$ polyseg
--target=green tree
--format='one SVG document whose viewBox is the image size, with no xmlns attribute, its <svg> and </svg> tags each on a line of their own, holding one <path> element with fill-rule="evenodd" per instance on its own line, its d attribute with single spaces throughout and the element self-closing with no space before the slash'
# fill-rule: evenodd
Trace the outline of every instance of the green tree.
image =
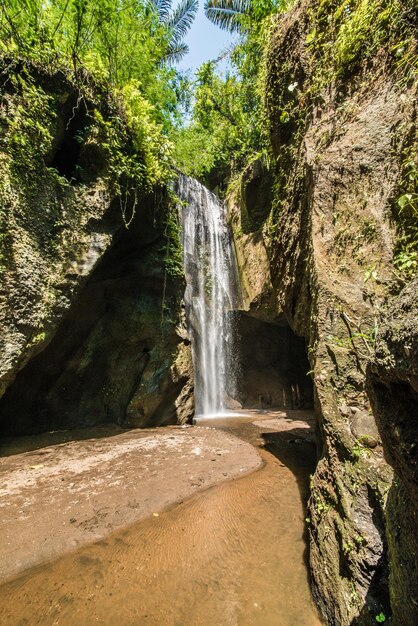
<svg viewBox="0 0 418 626">
<path fill-rule="evenodd" d="M 268 0 L 207 0 L 205 7 L 206 15 L 216 24 L 223 28 L 241 33 L 240 39 L 230 54 L 230 71 L 224 76 L 217 72 L 215 62 L 204 64 L 198 72 L 195 87 L 195 100 L 191 123 L 179 132 L 176 138 L 175 154 L 178 167 L 211 183 L 233 177 L 252 159 L 268 148 L 268 139 L 263 121 L 263 82 L 262 78 L 263 56 L 268 26 L 268 15 L 284 7 L 282 0 L 275 2 Z"/>
<path fill-rule="evenodd" d="M 247 33 L 266 16 L 280 9 L 284 8 L 284 4 L 283 0 L 205 0 L 205 13 L 208 19 L 221 28 L 232 32 Z"/>
<path fill-rule="evenodd" d="M 233 32 L 241 32 L 245 30 L 245 19 L 249 14 L 251 6 L 251 0 L 205 0 L 205 13 L 208 19 L 221 28 Z"/>
<path fill-rule="evenodd" d="M 167 61 L 177 58 L 186 50 L 182 41 L 193 20 L 197 6 L 197 0 L 183 0 L 176 9 L 171 10 L 171 0 L 159 1 L 158 9 L 153 0 L 44 0 L 0 0 L 0 51 L 18 54 L 46 65 L 60 65 L 72 67 L 76 81 L 84 80 L 84 70 L 108 87 L 119 89 L 131 81 L 135 81 L 135 86 L 154 106 L 154 114 L 158 122 L 162 123 L 166 132 L 179 118 L 179 103 L 183 102 L 184 80 Z"/>
<path fill-rule="evenodd" d="M 199 69 L 194 87 L 195 100 L 190 124 L 178 132 L 175 141 L 175 153 L 178 167 L 189 174 L 197 176 L 209 182 L 215 182 L 210 178 L 224 179 L 236 173 L 244 166 L 250 155 L 262 150 L 264 143 L 260 108 L 261 102 L 253 83 L 252 89 L 247 81 L 238 71 L 230 72 L 225 77 L 218 74 L 214 63 L 205 63 Z M 241 60 L 237 54 L 233 59 L 236 67 Z"/>
<path fill-rule="evenodd" d="M 80 96 L 76 106 L 87 106 L 90 85 L 95 84 L 95 97 L 106 99 L 109 95 L 113 108 L 112 118 L 106 121 L 96 112 L 89 110 L 90 132 L 96 128 L 111 154 L 113 180 L 129 180 L 130 190 L 142 180 L 149 186 L 165 181 L 170 172 L 172 146 L 168 136 L 179 123 L 183 104 L 189 95 L 184 79 L 167 60 L 178 57 L 184 48 L 182 40 L 191 24 L 197 8 L 197 0 L 184 0 L 172 11 L 171 0 L 166 0 L 165 9 L 160 2 L 158 10 L 153 0 L 0 0 L 0 49 L 9 64 L 11 55 L 40 64 L 51 74 L 61 67 L 78 84 Z M 128 154 L 123 138 L 128 126 L 133 147 Z M 37 126 L 37 111 L 28 117 L 27 123 Z M 22 89 L 27 93 L 30 85 L 25 85 L 23 76 Z"/>
<path fill-rule="evenodd" d="M 175 9 L 172 9 L 172 0 L 150 0 L 153 7 L 157 14 L 159 22 L 167 27 L 169 35 L 168 45 L 165 57 L 165 61 L 174 62 L 179 61 L 188 51 L 188 47 L 184 39 L 194 20 L 198 9 L 198 0 L 181 0 Z"/>
</svg>

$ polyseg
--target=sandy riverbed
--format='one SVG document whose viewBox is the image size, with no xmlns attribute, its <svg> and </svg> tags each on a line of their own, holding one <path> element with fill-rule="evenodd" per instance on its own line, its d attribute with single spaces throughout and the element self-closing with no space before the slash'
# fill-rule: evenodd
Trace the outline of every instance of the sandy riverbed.
<svg viewBox="0 0 418 626">
<path fill-rule="evenodd" d="M 0 626 L 90 626 L 94 623 L 112 626 L 321 626 L 310 595 L 307 562 L 305 507 L 310 475 L 315 465 L 312 413 L 292 411 L 267 414 L 250 413 L 242 420 L 200 422 L 200 426 L 131 432 L 48 447 L 3 459 L 3 470 L 9 481 L 5 498 L 21 518 L 10 515 L 5 526 L 11 545 L 0 544 L 5 578 L 12 575 L 10 564 L 16 557 L 20 573 L 0 586 Z M 36 561 L 38 567 L 26 568 Z"/>
<path fill-rule="evenodd" d="M 197 491 L 256 469 L 262 462 L 257 452 L 251 445 L 221 431 L 203 427 L 193 428 L 170 427 L 162 429 L 128 431 L 111 437 L 97 438 L 51 446 L 11 456 L 0 458 L 0 583 L 30 568 L 103 538 L 114 531 L 160 512 L 168 507 L 189 497 Z"/>
</svg>

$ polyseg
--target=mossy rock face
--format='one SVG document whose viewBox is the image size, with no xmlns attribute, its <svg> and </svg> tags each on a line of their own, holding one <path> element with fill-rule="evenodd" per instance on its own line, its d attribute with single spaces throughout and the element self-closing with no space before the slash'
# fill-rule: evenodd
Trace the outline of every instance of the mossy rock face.
<svg viewBox="0 0 418 626">
<path fill-rule="evenodd" d="M 48 72 L 17 59 L 1 57 L 4 83 L 0 105 L 0 119 L 2 131 L 0 139 L 0 208 L 1 238 L 0 268 L 2 275 L 0 292 L 2 361 L 0 367 L 0 396 L 27 361 L 44 347 L 53 335 L 58 322 L 69 307 L 79 288 L 108 247 L 120 223 L 111 216 L 116 198 L 111 188 L 100 175 L 105 173 L 106 165 L 103 161 L 103 171 L 93 176 L 89 186 L 80 184 L 78 157 L 83 148 L 83 135 L 89 124 L 85 107 L 100 108 L 100 99 L 95 103 L 82 95 L 63 71 Z"/>
<path fill-rule="evenodd" d="M 385 448 L 385 453 L 395 472 L 396 478 L 389 494 L 387 509 L 389 556 L 391 564 L 390 593 L 394 623 L 411 626 L 418 622 L 418 541 L 417 534 L 418 512 L 418 421 L 418 280 L 414 280 L 403 290 L 384 316 L 376 348 L 376 355 L 368 370 L 368 382 L 379 429 Z"/>
<path fill-rule="evenodd" d="M 184 338 L 176 330 L 181 323 L 181 299 L 185 285 L 179 273 L 172 226 L 169 217 L 173 208 L 165 189 L 159 189 L 147 194 L 142 187 L 127 195 L 120 194 L 123 183 L 115 178 L 115 158 L 124 159 L 123 149 L 132 161 L 132 139 L 120 116 L 117 123 L 113 121 L 118 104 L 87 80 L 81 91 L 63 71 L 51 72 L 18 60 L 2 58 L 4 87 L 0 103 L 0 269 L 1 273 L 0 304 L 0 432 L 12 434 L 22 434 L 109 422 L 126 423 L 128 405 L 140 386 L 142 377 L 154 372 L 143 396 L 167 393 L 172 401 L 157 419 L 149 409 L 143 416 L 144 423 L 185 420 L 188 416 L 175 404 L 187 381 L 191 389 L 190 372 L 170 375 Z M 176 256 L 170 267 L 165 267 L 168 247 Z M 136 155 L 138 169 L 145 168 L 140 155 Z M 120 146 L 120 155 L 115 157 L 116 146 Z"/>
<path fill-rule="evenodd" d="M 411 80 L 409 62 L 399 63 L 395 55 L 382 64 L 382 53 L 389 39 L 403 32 L 413 46 L 411 22 L 402 18 L 411 14 L 411 3 L 393 5 L 389 21 L 397 27 L 386 32 L 378 15 L 376 36 L 357 48 L 345 39 L 345 19 L 353 28 L 352 15 L 362 11 L 364 3 L 353 6 L 344 14 L 341 3 L 304 1 L 279 18 L 272 30 L 266 61 L 266 110 L 274 154 L 270 169 L 273 173 L 273 193 L 268 216 L 263 218 L 255 200 L 256 221 L 252 223 L 249 198 L 236 195 L 231 205 L 231 218 L 241 272 L 245 279 L 246 304 L 252 315 L 270 323 L 284 316 L 295 334 L 305 337 L 315 391 L 315 407 L 318 418 L 319 464 L 312 481 L 312 492 L 309 504 L 310 558 L 314 595 L 326 623 L 334 625 L 376 624 L 376 616 L 390 617 L 388 542 L 385 517 L 386 501 L 393 473 L 385 458 L 366 383 L 367 366 L 374 356 L 375 331 L 380 314 L 399 288 L 393 263 L 399 232 L 390 217 L 403 183 L 405 149 L 415 137 L 417 83 Z M 371 15 L 378 9 L 372 2 Z M 333 58 L 334 48 L 340 56 Z"/>
<path fill-rule="evenodd" d="M 272 175 L 262 158 L 258 158 L 251 162 L 241 176 L 241 185 L 240 194 L 241 226 L 244 233 L 250 233 L 258 230 L 263 224 L 270 212 L 271 208 L 273 193 L 272 189 L 273 179 Z"/>
<path fill-rule="evenodd" d="M 418 585 L 417 581 L 418 563 L 418 542 L 417 537 L 418 511 L 417 506 L 410 503 L 410 492 L 402 481 L 395 480 L 389 495 L 387 507 L 387 530 L 390 562 L 391 564 L 389 581 L 390 585 L 390 596 L 393 615 L 393 623 L 408 626 L 415 626 L 418 620 Z"/>
</svg>

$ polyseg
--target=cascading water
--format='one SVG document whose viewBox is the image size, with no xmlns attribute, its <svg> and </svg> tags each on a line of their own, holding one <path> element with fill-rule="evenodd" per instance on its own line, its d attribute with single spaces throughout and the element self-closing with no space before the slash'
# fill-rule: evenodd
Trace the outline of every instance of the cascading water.
<svg viewBox="0 0 418 626">
<path fill-rule="evenodd" d="M 230 229 L 226 217 L 226 207 L 216 196 L 194 179 L 180 174 L 177 192 L 182 202 L 181 208 L 182 220 L 182 239 L 184 254 L 184 263 L 187 287 L 185 295 L 186 311 L 191 334 L 195 382 L 195 411 L 197 415 L 214 415 L 224 413 L 229 407 L 229 398 L 234 397 L 236 377 L 236 361 L 233 312 L 239 304 L 240 296 L 237 267 Z"/>
</svg>

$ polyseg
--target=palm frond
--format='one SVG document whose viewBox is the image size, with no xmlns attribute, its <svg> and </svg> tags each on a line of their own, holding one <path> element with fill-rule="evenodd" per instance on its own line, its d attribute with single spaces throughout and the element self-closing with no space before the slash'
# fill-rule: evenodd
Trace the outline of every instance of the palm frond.
<svg viewBox="0 0 418 626">
<path fill-rule="evenodd" d="M 188 52 L 190 48 L 183 42 L 176 44 L 173 43 L 169 45 L 168 49 L 164 58 L 164 62 L 171 64 L 179 62 Z"/>
<path fill-rule="evenodd" d="M 186 35 L 194 20 L 198 9 L 198 0 L 181 0 L 181 1 L 166 22 L 172 33 L 172 42 L 180 45 L 182 40 Z"/>
<path fill-rule="evenodd" d="M 243 31 L 243 16 L 248 15 L 251 7 L 251 0 L 206 0 L 204 9 L 207 18 L 213 23 L 222 29 L 232 32 Z"/>
<path fill-rule="evenodd" d="M 154 6 L 156 10 L 160 23 L 166 23 L 169 19 L 172 4 L 172 0 L 149 0 Z"/>
</svg>

